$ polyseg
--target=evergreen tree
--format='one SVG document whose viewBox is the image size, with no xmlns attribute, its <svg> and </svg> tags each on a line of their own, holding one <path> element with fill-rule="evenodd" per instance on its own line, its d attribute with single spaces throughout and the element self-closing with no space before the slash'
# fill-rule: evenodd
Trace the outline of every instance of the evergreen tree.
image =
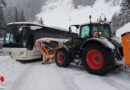
<svg viewBox="0 0 130 90">
<path fill-rule="evenodd" d="M 3 13 L 3 6 L 6 6 L 6 4 L 4 0 L 0 0 L 0 27 L 5 25 L 5 21 Z"/>
<path fill-rule="evenodd" d="M 43 24 L 43 20 L 44 19 L 40 18 L 40 24 Z"/>
<path fill-rule="evenodd" d="M 15 22 L 18 22 L 19 21 L 19 17 L 17 8 L 15 7 L 14 6 L 14 10 Z"/>
<path fill-rule="evenodd" d="M 6 4 L 4 0 L 0 0 L 0 28 L 5 26 L 6 24 L 5 23 L 5 19 L 3 13 L 3 6 L 6 6 Z M 2 36 L 2 31 L 4 31 L 0 29 L 0 39 Z"/>
<path fill-rule="evenodd" d="M 5 0 L 0 0 L 0 4 L 3 4 L 1 5 L 6 6 Z"/>
<path fill-rule="evenodd" d="M 130 0 L 122 0 L 121 6 L 121 10 L 120 13 L 115 13 L 115 14 L 112 18 L 113 26 L 114 30 L 116 30 L 120 28 L 127 23 L 130 22 Z"/>
<path fill-rule="evenodd" d="M 22 9 L 21 14 L 21 21 L 27 21 L 25 19 L 24 12 Z"/>
</svg>

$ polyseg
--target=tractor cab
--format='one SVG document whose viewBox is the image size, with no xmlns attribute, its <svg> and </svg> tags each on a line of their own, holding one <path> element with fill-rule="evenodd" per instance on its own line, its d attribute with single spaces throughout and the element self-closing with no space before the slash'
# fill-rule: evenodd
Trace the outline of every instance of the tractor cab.
<svg viewBox="0 0 130 90">
<path fill-rule="evenodd" d="M 88 38 L 99 38 L 103 37 L 107 39 L 109 39 L 111 35 L 111 31 L 110 26 L 109 24 L 103 24 L 97 23 L 93 23 L 91 24 L 81 25 L 80 30 L 80 37 L 81 39 Z"/>
<path fill-rule="evenodd" d="M 80 46 L 81 43 L 85 41 L 83 40 L 86 40 L 92 38 L 97 38 L 105 40 L 107 40 L 111 39 L 112 34 L 110 26 L 110 24 L 102 22 L 98 22 L 100 23 L 91 23 L 79 25 L 72 25 L 69 27 L 69 31 L 73 32 L 74 31 L 79 31 L 79 33 L 78 37 L 74 37 L 72 34 L 72 38 L 69 42 L 68 40 L 69 44 L 71 44 L 74 46 L 78 46 L 76 45 Z"/>
<path fill-rule="evenodd" d="M 76 25 L 72 25 L 69 27 L 70 31 L 79 31 L 79 37 L 78 38 L 85 39 L 88 38 L 86 39 L 91 38 L 99 38 L 103 37 L 107 39 L 110 39 L 111 35 L 112 37 L 111 27 L 110 29 L 110 24 L 101 22 L 99 23 L 94 23 L 88 24 Z M 76 38 L 78 37 L 73 37 L 72 35 L 72 38 Z"/>
</svg>

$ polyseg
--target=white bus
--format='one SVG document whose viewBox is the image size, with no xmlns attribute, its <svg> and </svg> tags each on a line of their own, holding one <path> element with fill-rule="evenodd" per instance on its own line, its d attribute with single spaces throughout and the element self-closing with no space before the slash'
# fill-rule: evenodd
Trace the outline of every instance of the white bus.
<svg viewBox="0 0 130 90">
<path fill-rule="evenodd" d="M 38 39 L 45 37 L 56 38 L 61 38 L 66 39 L 71 37 L 71 36 L 68 31 L 64 31 L 66 30 L 51 27 L 47 27 L 47 26 L 34 23 L 30 22 L 12 22 L 14 23 L 9 23 L 6 28 L 4 35 L 3 46 L 2 50 L 3 52 L 2 56 L 8 55 L 13 58 L 17 60 L 30 60 L 37 59 L 41 58 L 41 52 L 38 44 L 34 47 L 35 42 L 34 44 L 34 42 Z"/>
</svg>

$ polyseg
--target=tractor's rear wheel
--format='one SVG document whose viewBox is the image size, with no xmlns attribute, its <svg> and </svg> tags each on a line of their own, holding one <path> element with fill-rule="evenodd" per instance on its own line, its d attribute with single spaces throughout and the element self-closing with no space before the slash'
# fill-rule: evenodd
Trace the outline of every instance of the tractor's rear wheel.
<svg viewBox="0 0 130 90">
<path fill-rule="evenodd" d="M 56 64 L 60 67 L 68 67 L 70 63 L 70 60 L 69 55 L 65 49 L 59 49 L 59 51 L 58 49 L 56 53 L 55 60 Z"/>
<path fill-rule="evenodd" d="M 114 58 L 111 51 L 108 49 L 99 44 L 95 45 L 96 44 L 91 44 L 87 46 L 86 46 L 83 53 L 82 60 L 84 65 L 88 72 L 96 75 L 102 75 L 106 74 L 109 70 L 111 66 L 111 64 L 112 66 L 114 62 Z"/>
</svg>

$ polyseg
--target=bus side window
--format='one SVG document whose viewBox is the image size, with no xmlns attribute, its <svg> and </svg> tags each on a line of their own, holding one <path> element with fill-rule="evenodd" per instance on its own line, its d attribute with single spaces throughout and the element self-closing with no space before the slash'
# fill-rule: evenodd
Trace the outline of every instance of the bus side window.
<svg viewBox="0 0 130 90">
<path fill-rule="evenodd" d="M 81 38 L 89 37 L 89 34 L 90 30 L 89 26 L 83 26 L 81 29 Z"/>
</svg>

